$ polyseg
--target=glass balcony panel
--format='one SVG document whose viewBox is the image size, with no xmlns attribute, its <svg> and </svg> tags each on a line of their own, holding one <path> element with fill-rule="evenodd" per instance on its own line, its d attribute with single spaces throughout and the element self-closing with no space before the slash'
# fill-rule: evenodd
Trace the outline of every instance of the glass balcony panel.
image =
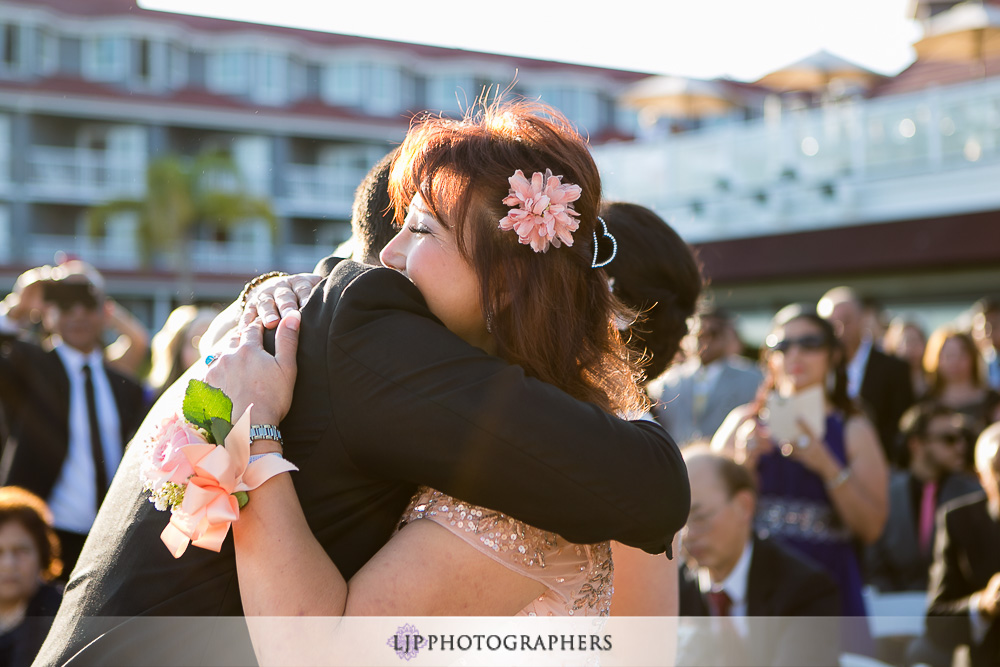
<svg viewBox="0 0 1000 667">
<path fill-rule="evenodd" d="M 29 171 L 28 180 L 36 192 L 61 197 L 67 196 L 85 199 L 103 199 L 117 197 L 132 197 L 141 195 L 145 188 L 144 167 L 141 160 L 125 160 L 118 154 L 113 155 L 106 151 L 90 149 L 47 146 L 36 146 L 30 151 L 28 162 Z"/>
</svg>

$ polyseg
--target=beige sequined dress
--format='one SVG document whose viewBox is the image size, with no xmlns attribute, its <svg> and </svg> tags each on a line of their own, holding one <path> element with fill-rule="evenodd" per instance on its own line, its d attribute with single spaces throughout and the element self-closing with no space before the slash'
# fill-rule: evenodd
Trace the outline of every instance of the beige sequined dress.
<svg viewBox="0 0 1000 667">
<path fill-rule="evenodd" d="M 417 492 L 400 522 L 400 528 L 415 520 L 428 519 L 442 526 L 479 551 L 512 570 L 546 586 L 547 590 L 516 615 L 523 616 L 608 615 L 613 588 L 613 567 L 609 542 L 586 545 L 570 543 L 557 535 L 528 525 L 502 513 L 469 504 L 435 490 L 424 487 Z"/>
</svg>

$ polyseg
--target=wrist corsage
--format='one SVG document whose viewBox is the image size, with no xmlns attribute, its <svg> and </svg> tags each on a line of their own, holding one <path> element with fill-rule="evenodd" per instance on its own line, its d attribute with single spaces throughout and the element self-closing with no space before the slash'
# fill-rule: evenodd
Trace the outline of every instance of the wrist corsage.
<svg viewBox="0 0 1000 667">
<path fill-rule="evenodd" d="M 176 559 L 181 556 L 189 544 L 218 552 L 233 522 L 239 519 L 239 511 L 248 501 L 247 493 L 275 475 L 299 469 L 279 456 L 268 456 L 250 461 L 249 450 L 252 403 L 235 423 L 231 422 L 233 405 L 225 393 L 198 380 L 191 380 L 185 393 L 181 415 L 176 414 L 162 421 L 154 435 L 146 441 L 140 476 L 144 489 L 150 492 L 149 500 L 161 511 L 171 510 L 170 521 L 160 537 Z"/>
</svg>

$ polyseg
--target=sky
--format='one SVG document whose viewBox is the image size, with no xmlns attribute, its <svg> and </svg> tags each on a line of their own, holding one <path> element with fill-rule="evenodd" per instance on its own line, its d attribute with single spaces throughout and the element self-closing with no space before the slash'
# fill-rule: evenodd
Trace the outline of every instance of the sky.
<svg viewBox="0 0 1000 667">
<path fill-rule="evenodd" d="M 664 74 L 703 78 L 726 77 L 750 81 L 823 48 L 882 74 L 896 74 L 915 58 L 910 44 L 921 36 L 919 27 L 905 15 L 909 0 L 572 0 L 559 3 L 524 2 L 495 4 L 478 0 L 419 2 L 409 0 L 283 0 L 138 0 L 141 7 L 387 39 Z"/>
</svg>

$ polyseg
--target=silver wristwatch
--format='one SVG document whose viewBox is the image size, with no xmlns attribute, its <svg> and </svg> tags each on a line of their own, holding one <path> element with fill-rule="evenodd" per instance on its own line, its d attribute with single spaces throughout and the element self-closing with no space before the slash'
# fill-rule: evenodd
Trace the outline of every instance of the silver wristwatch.
<svg viewBox="0 0 1000 667">
<path fill-rule="evenodd" d="M 249 431 L 249 440 L 251 445 L 254 441 L 263 439 L 276 441 L 283 446 L 283 442 L 280 430 L 276 426 L 268 424 L 252 425 Z"/>
</svg>

